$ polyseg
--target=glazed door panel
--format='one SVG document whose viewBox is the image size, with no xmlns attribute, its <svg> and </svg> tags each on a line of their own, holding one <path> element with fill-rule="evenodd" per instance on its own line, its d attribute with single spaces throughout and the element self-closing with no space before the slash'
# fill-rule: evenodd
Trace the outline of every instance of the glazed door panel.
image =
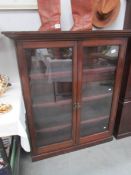
<svg viewBox="0 0 131 175">
<path fill-rule="evenodd" d="M 116 73 L 118 62 L 119 54 L 121 53 L 122 55 L 121 48 L 121 43 L 119 43 L 119 41 L 115 43 L 111 41 L 104 41 L 100 40 L 102 41 L 89 41 L 81 42 L 79 46 L 80 46 L 80 51 L 78 63 L 79 67 L 77 68 L 81 71 L 81 75 L 78 75 L 78 87 L 79 91 L 78 100 L 79 111 L 78 114 L 79 132 L 80 142 L 84 142 L 84 137 L 88 139 L 88 136 L 110 132 L 109 125 L 110 125 L 112 116 L 114 117 L 114 114 L 111 115 L 112 110 L 112 102 L 113 96 L 115 96 L 115 87 L 117 90 L 116 95 L 118 92 L 119 81 L 116 88 L 115 86 L 116 74 Z M 114 107 L 116 105 L 116 101 L 115 103 Z M 116 109 L 115 107 L 114 112 Z"/>
<path fill-rule="evenodd" d="M 58 149 L 61 147 L 68 146 L 74 145 L 75 139 L 76 111 L 73 110 L 73 105 L 76 100 L 76 94 L 75 85 L 76 81 L 74 75 L 75 70 L 76 66 L 76 59 L 75 54 L 76 56 L 75 42 L 57 42 L 57 44 L 53 42 L 44 43 L 40 42 L 34 44 L 26 42 L 24 45 L 24 53 L 27 66 L 28 80 L 30 92 L 31 100 L 31 106 L 29 107 L 32 112 L 32 116 L 33 126 L 31 124 L 31 130 L 35 131 L 33 136 L 32 134 L 32 140 L 35 144 L 35 146 L 38 150 L 42 149 L 47 151 Z"/>
</svg>

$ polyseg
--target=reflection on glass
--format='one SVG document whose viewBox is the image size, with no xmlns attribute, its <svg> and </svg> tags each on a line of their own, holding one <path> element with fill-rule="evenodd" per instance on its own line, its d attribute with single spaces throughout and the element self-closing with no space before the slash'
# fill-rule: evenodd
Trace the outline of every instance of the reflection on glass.
<svg viewBox="0 0 131 175">
<path fill-rule="evenodd" d="M 67 140 L 72 140 L 72 129 L 71 131 L 72 125 L 72 85 L 72 48 L 40 48 L 38 49 L 25 49 L 25 53 L 28 66 L 28 70 L 30 82 L 31 95 L 32 101 L 32 106 L 35 125 L 36 131 L 36 144 L 38 147 L 60 142 Z"/>
<path fill-rule="evenodd" d="M 112 100 L 112 96 L 114 84 L 115 75 L 118 57 L 119 47 L 114 45 L 115 46 L 108 46 L 88 47 L 84 47 L 83 50 L 84 54 L 83 63 L 83 73 L 82 94 L 81 114 L 81 118 L 80 136 L 86 136 L 97 133 L 102 132 L 108 129 L 109 118 L 110 116 L 110 112 Z"/>
<path fill-rule="evenodd" d="M 85 47 L 84 50 L 84 68 L 89 68 L 106 67 L 115 66 L 117 62 L 117 59 L 119 50 L 119 46 L 99 46 L 97 47 L 87 47 L 89 48 Z"/>
</svg>

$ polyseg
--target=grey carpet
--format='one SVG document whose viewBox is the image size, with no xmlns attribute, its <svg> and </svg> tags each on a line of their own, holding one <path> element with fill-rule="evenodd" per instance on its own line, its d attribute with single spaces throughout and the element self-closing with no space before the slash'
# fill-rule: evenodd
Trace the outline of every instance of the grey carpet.
<svg viewBox="0 0 131 175">
<path fill-rule="evenodd" d="M 32 163 L 30 154 L 24 152 L 21 157 L 20 170 L 20 175 L 131 175 L 131 137 L 130 137 L 119 140 L 114 140 L 110 142 L 91 147 L 77 151 L 57 156 L 43 160 L 35 162 L 33 162 Z"/>
</svg>

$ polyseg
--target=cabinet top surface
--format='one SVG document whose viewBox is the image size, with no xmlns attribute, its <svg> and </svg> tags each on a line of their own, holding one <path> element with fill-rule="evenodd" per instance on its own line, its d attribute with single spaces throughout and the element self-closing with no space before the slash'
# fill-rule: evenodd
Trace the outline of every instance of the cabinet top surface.
<svg viewBox="0 0 131 175">
<path fill-rule="evenodd" d="M 24 31 L 18 32 L 14 31 L 8 32 L 3 32 L 1 33 L 8 37 L 15 40 L 42 40 L 46 39 L 59 40 L 79 40 L 87 38 L 106 38 L 123 37 L 131 37 L 131 30 L 104 30 L 106 31 L 100 30 L 102 31 L 98 30 L 97 31 L 75 32 L 49 32 L 31 31 Z"/>
</svg>

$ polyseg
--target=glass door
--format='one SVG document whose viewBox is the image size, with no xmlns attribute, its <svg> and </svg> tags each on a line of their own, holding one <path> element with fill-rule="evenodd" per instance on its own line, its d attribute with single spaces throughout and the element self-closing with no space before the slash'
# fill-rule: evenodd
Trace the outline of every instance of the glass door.
<svg viewBox="0 0 131 175">
<path fill-rule="evenodd" d="M 117 95 L 118 93 L 118 89 L 115 93 L 115 89 L 119 88 L 120 83 L 119 85 L 120 79 L 115 88 L 115 85 L 116 73 L 118 62 L 119 55 L 120 51 L 120 43 L 118 42 L 112 44 L 112 41 L 88 41 L 90 42 L 85 42 L 81 43 L 79 58 L 81 61 L 78 62 L 78 69 L 80 69 L 81 74 L 79 77 L 78 84 L 78 88 L 80 91 L 78 97 L 79 110 L 78 114 L 79 124 L 80 124 L 79 135 L 81 142 L 84 142 L 84 137 L 88 138 L 89 136 L 102 134 L 108 132 L 109 130 L 109 126 L 111 117 L 112 102 L 113 96 Z M 114 99 L 114 109 L 116 105 L 116 102 Z"/>
<path fill-rule="evenodd" d="M 76 122 L 75 120 L 76 116 L 75 112 L 72 107 L 76 97 L 75 84 L 76 81 L 73 75 L 75 71 L 76 73 L 75 66 L 75 46 L 74 42 L 48 42 L 48 44 L 43 42 L 44 43 L 37 43 L 33 48 L 33 44 L 26 43 L 26 47 L 24 50 L 25 57 L 26 59 L 28 72 L 30 93 L 31 95 L 31 105 L 33 125 L 32 128 L 35 134 L 32 139 L 35 140 L 35 144 L 37 148 L 45 148 L 51 150 L 59 149 L 60 147 L 69 146 L 73 145 L 75 140 L 75 126 Z"/>
</svg>

